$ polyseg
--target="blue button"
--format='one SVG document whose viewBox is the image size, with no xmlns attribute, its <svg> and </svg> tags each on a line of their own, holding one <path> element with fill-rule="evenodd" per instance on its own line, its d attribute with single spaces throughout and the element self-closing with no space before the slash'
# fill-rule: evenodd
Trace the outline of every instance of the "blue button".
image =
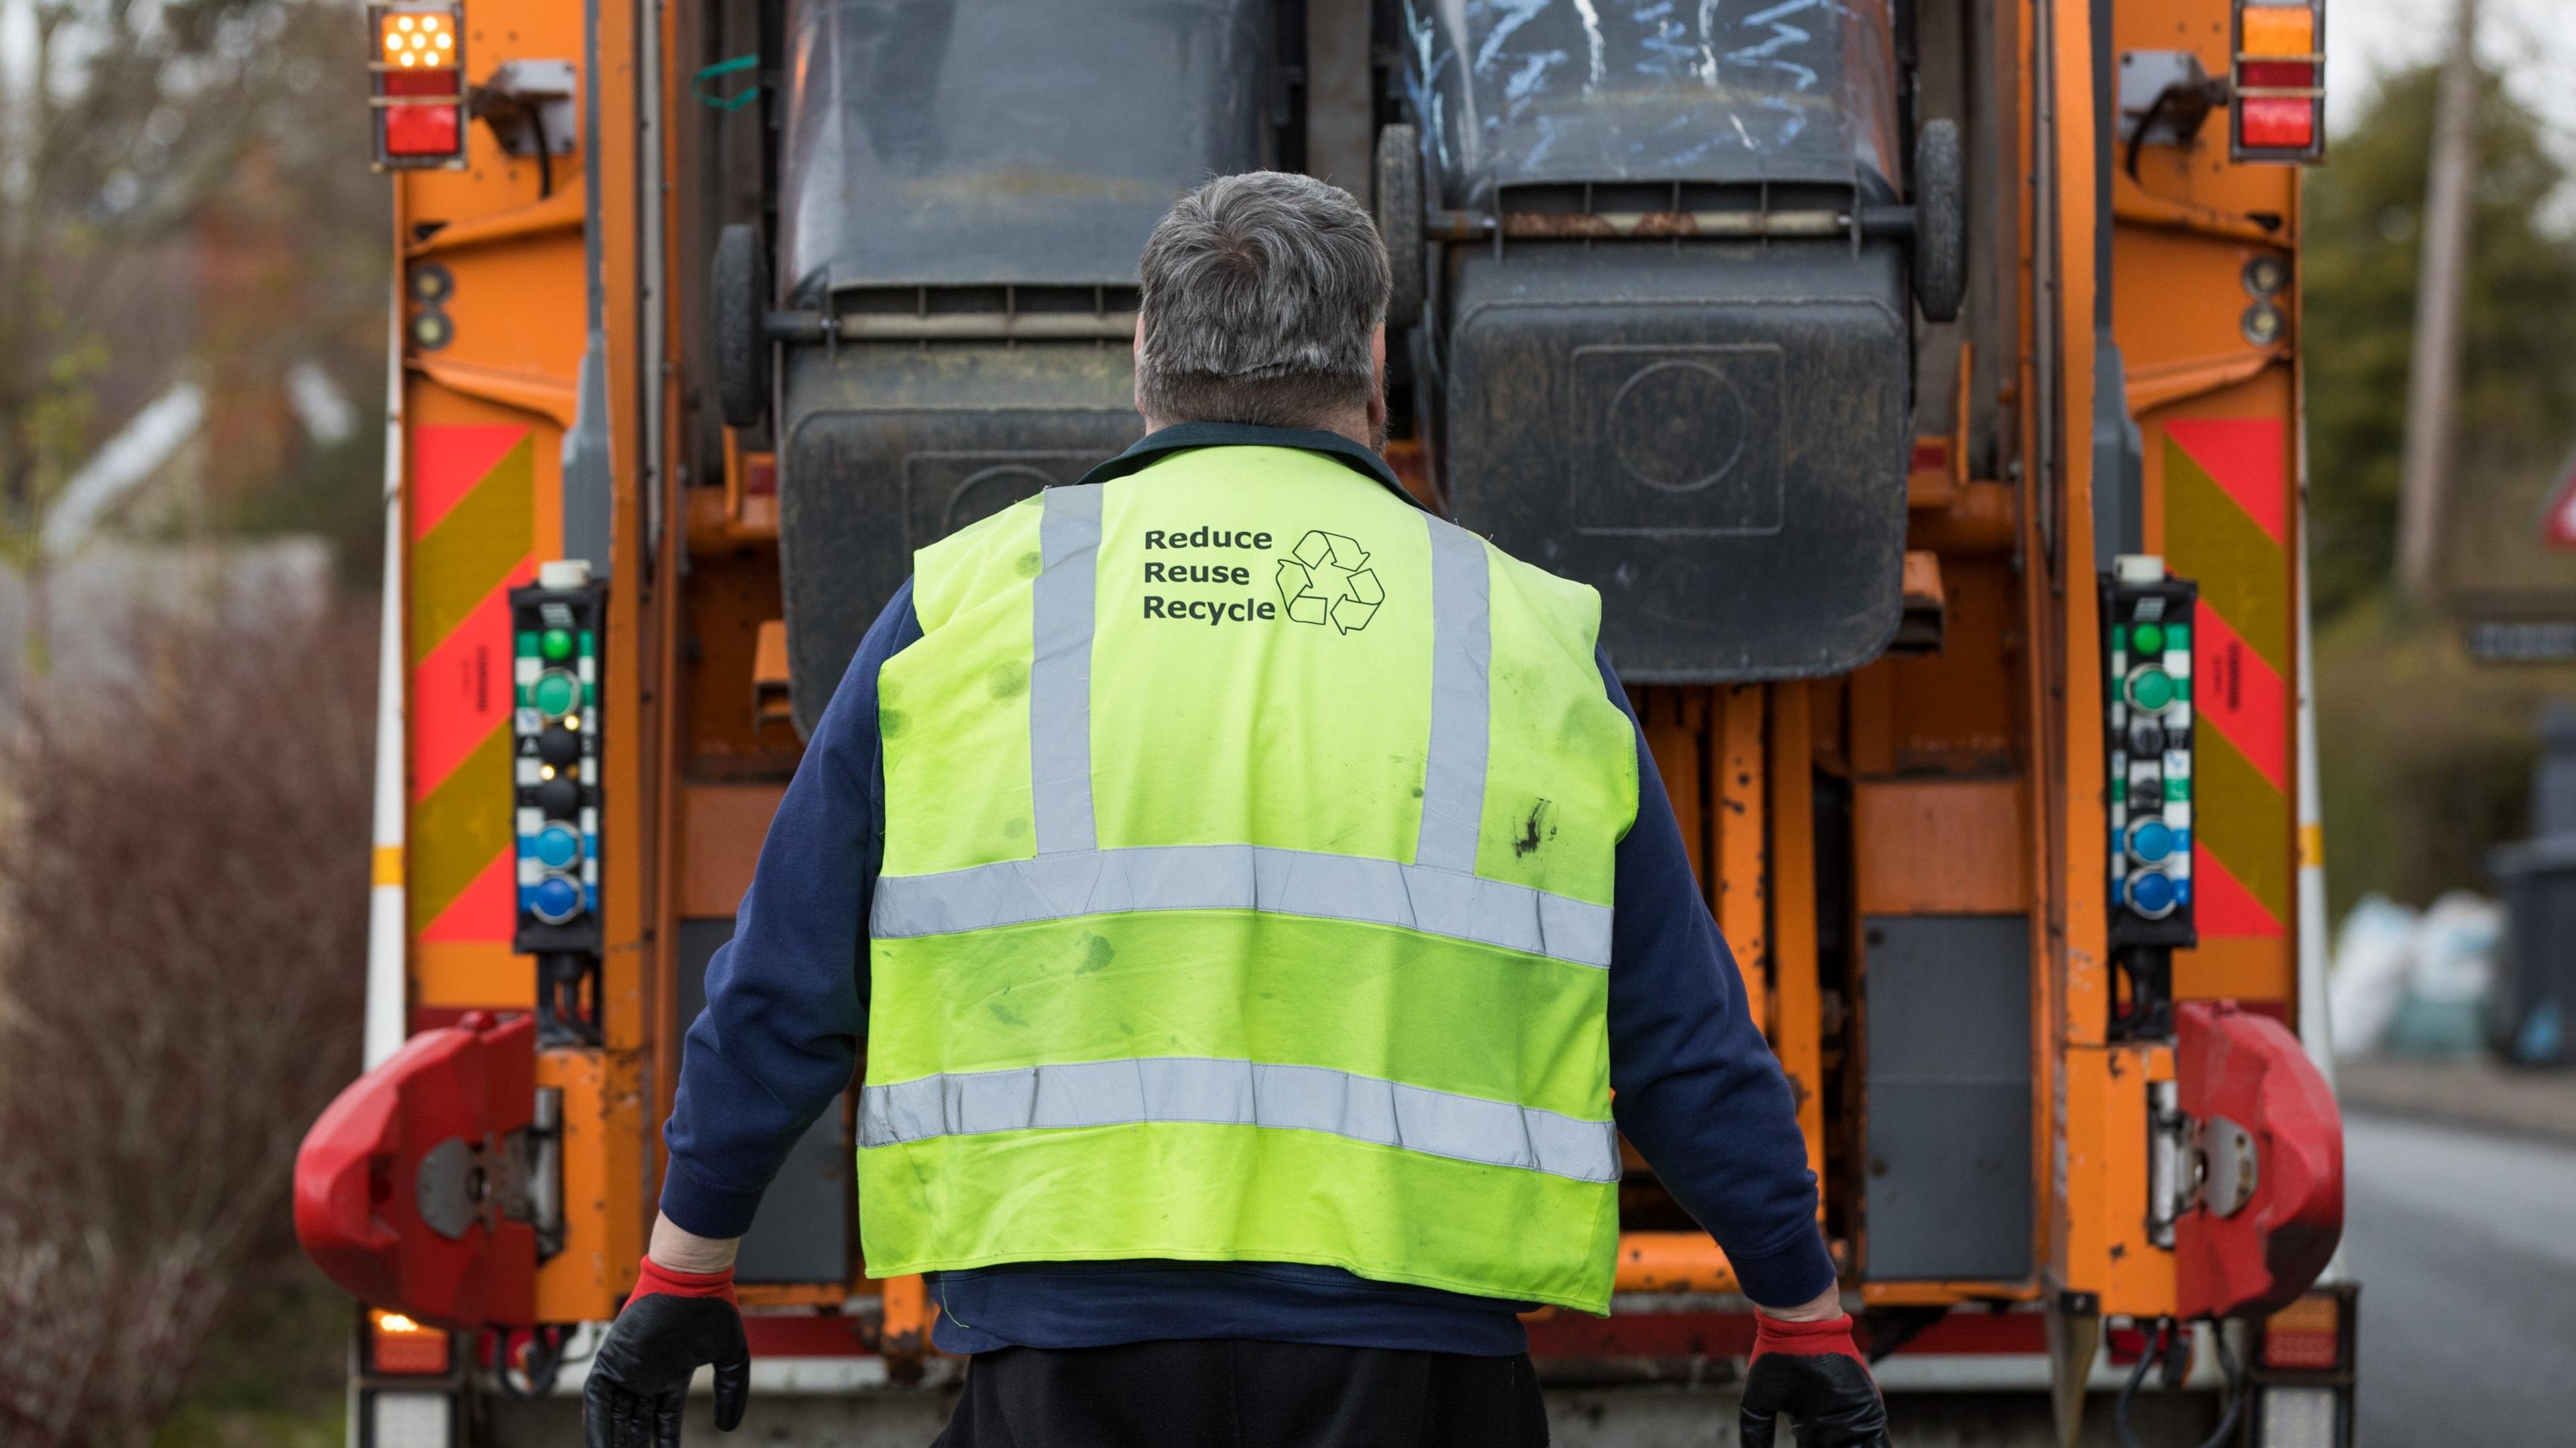
<svg viewBox="0 0 2576 1448">
<path fill-rule="evenodd" d="M 2171 911 L 2177 902 L 2174 882 L 2160 871 L 2140 871 L 2129 879 L 2127 890 L 2128 902 L 2133 911 L 2149 918 L 2159 918 Z"/>
<path fill-rule="evenodd" d="M 533 851 L 540 863 L 549 869 L 563 869 L 569 867 L 581 856 L 582 842 L 579 835 L 571 826 L 558 822 L 549 822 L 534 836 Z"/>
<path fill-rule="evenodd" d="M 2154 864 L 2165 860 L 2173 851 L 2175 842 L 2172 830 L 2160 820 L 2150 819 L 2135 824 L 2130 830 L 2127 845 L 2130 854 L 2141 863 Z"/>
<path fill-rule="evenodd" d="M 562 924 L 580 913 L 583 903 L 583 892 L 576 882 L 561 876 L 550 876 L 539 882 L 532 892 L 531 911 L 542 921 L 549 924 Z"/>
</svg>

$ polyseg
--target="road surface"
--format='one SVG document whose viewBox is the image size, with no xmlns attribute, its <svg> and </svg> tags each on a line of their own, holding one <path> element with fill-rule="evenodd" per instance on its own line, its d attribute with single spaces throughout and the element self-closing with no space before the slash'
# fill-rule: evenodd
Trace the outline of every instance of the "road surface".
<svg viewBox="0 0 2576 1448">
<path fill-rule="evenodd" d="M 2347 1116 L 2347 1249 L 2349 1267 L 2362 1284 L 2357 1448 L 2452 1448 L 2456 1445 L 2534 1445 L 2576 1442 L 2576 1224 L 2576 1145 L 2358 1112 Z"/>
</svg>

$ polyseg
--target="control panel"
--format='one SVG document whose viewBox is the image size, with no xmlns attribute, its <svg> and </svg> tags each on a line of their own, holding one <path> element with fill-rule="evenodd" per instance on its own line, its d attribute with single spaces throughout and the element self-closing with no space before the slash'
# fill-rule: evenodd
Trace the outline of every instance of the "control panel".
<svg viewBox="0 0 2576 1448">
<path fill-rule="evenodd" d="M 2196 583 L 2167 575 L 2159 557 L 2124 554 L 2103 581 L 2108 843 L 2109 939 L 2116 965 L 2127 978 L 2126 998 L 2115 1003 L 2113 1026 L 2132 1036 L 2161 1036 L 2170 1032 L 2170 950 L 2197 943 L 2193 901 L 2194 722 L 2192 697 Z"/>
<path fill-rule="evenodd" d="M 517 914 L 514 947 L 538 957 L 540 1025 L 555 1040 L 596 1040 L 596 969 L 602 942 L 599 907 L 601 722 L 599 688 L 604 587 L 591 581 L 586 562 L 560 561 L 542 565 L 537 584 L 511 590 L 515 706 L 512 715 Z"/>
</svg>

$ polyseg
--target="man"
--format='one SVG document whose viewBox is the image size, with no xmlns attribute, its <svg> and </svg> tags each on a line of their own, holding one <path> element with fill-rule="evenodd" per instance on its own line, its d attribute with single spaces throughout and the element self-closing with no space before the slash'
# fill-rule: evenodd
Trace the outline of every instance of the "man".
<svg viewBox="0 0 2576 1448">
<path fill-rule="evenodd" d="M 930 547 L 859 648 L 781 806 L 684 1054 L 660 1214 L 636 1291 L 597 1354 L 586 1395 L 592 1448 L 672 1444 L 690 1373 L 714 1363 L 719 1425 L 740 1421 L 748 1368 L 730 1284 L 735 1245 L 790 1146 L 846 1087 L 865 1038 L 858 1203 L 870 1273 L 927 1273 L 940 1349 L 973 1356 L 945 1444 L 1543 1444 L 1548 1429 L 1517 1314 L 1540 1304 L 1607 1310 L 1617 1228 L 1618 1130 L 1722 1244 L 1762 1317 L 1745 1399 L 1746 1440 L 1766 1445 L 1782 1410 L 1817 1444 L 1883 1445 L 1883 1411 L 1840 1308 L 1788 1088 L 1753 1025 L 1622 688 L 1597 650 L 1598 595 L 1516 561 L 1409 500 L 1381 459 L 1387 260 L 1370 219 L 1344 192 L 1300 176 L 1259 173 L 1215 179 L 1175 205 L 1144 251 L 1135 399 L 1150 433 L 1123 456 Z"/>
</svg>

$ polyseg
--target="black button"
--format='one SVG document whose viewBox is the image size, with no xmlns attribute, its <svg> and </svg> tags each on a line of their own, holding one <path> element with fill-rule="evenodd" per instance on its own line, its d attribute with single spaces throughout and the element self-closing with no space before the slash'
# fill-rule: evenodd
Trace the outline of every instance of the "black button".
<svg viewBox="0 0 2576 1448">
<path fill-rule="evenodd" d="M 2166 731 L 2160 723 L 2153 719 L 2139 719 L 2132 722 L 2129 729 L 2129 751 L 2134 757 L 2149 758 L 2160 756 L 2166 749 Z"/>
<path fill-rule="evenodd" d="M 540 784 L 536 791 L 537 805 L 544 815 L 552 819 L 570 820 L 575 816 L 579 802 L 579 789 L 575 781 L 567 777 L 559 777 Z"/>
<path fill-rule="evenodd" d="M 561 768 L 577 761 L 580 754 L 580 737 L 573 731 L 558 723 L 546 727 L 540 734 L 538 740 L 539 757 L 546 763 Z"/>
<path fill-rule="evenodd" d="M 2132 809 L 2153 810 L 2162 808 L 2164 792 L 2162 781 L 2159 776 L 2150 775 L 2142 778 L 2132 778 L 2129 787 L 2129 805 Z"/>
</svg>

